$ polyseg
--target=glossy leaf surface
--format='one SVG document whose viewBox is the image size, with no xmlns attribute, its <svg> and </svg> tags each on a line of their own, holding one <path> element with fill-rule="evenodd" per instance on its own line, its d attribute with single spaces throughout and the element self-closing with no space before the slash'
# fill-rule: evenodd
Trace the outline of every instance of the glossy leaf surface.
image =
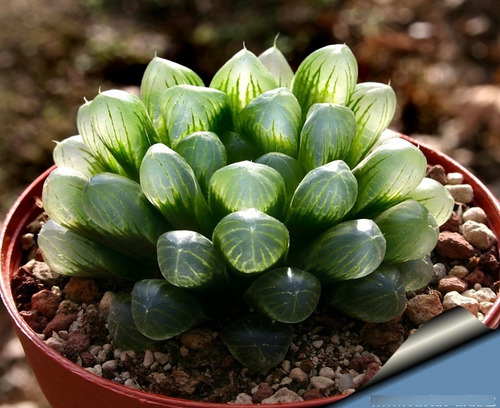
<svg viewBox="0 0 500 408">
<path fill-rule="evenodd" d="M 277 46 L 275 41 L 274 45 L 263 52 L 257 57 L 269 71 L 276 81 L 279 87 L 285 87 L 290 89 L 293 80 L 294 74 L 288 62 L 283 54 Z"/>
<path fill-rule="evenodd" d="M 56 143 L 52 156 L 55 164 L 59 167 L 67 167 L 75 170 L 88 177 L 95 174 L 105 171 L 105 169 L 99 162 L 84 142 L 81 135 L 74 135 Z"/>
<path fill-rule="evenodd" d="M 425 257 L 414 260 L 396 264 L 394 264 L 400 273 L 405 287 L 405 291 L 415 291 L 424 288 L 432 279 L 434 272 L 433 264 L 429 254 Z"/>
</svg>

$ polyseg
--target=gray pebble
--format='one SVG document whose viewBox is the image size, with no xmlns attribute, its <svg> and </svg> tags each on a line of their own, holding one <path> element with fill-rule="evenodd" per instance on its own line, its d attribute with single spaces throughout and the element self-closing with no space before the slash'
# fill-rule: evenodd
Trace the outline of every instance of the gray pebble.
<svg viewBox="0 0 500 408">
<path fill-rule="evenodd" d="M 342 393 L 347 389 L 353 388 L 353 379 L 351 375 L 349 374 L 343 374 L 339 379 L 338 390 Z"/>
<path fill-rule="evenodd" d="M 481 250 L 486 250 L 492 246 L 496 241 L 496 237 L 492 231 L 484 224 L 469 220 L 462 225 L 462 233 L 465 239 L 471 244 L 477 248 Z"/>
<path fill-rule="evenodd" d="M 320 390 L 326 390 L 333 387 L 336 383 L 331 379 L 325 377 L 319 376 L 315 376 L 310 379 L 310 383 L 313 388 Z"/>
<path fill-rule="evenodd" d="M 447 174 L 447 178 L 448 184 L 453 185 L 462 184 L 464 179 L 463 174 L 456 172 L 451 172 Z"/>
<path fill-rule="evenodd" d="M 431 283 L 435 284 L 444 277 L 445 277 L 447 273 L 445 265 L 441 263 L 437 263 L 433 265 L 433 275 L 431 279 Z"/>
<path fill-rule="evenodd" d="M 462 216 L 464 222 L 471 220 L 476 222 L 485 224 L 487 220 L 487 217 L 485 212 L 482 208 L 478 207 L 471 207 L 464 212 Z"/>
<path fill-rule="evenodd" d="M 456 185 L 447 185 L 445 186 L 452 196 L 456 202 L 467 204 L 473 201 L 474 195 L 473 190 L 471 185 L 465 184 L 458 184 Z"/>
</svg>

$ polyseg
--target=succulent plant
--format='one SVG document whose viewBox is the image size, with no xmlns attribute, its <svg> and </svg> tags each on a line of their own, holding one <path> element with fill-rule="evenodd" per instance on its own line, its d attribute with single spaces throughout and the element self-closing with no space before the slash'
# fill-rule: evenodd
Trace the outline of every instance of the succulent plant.
<svg viewBox="0 0 500 408">
<path fill-rule="evenodd" d="M 396 97 L 390 86 L 376 83 L 357 83 L 357 61 L 347 45 L 331 45 L 315 51 L 305 59 L 294 74 L 276 44 L 258 57 L 244 47 L 216 72 L 208 88 L 191 69 L 155 56 L 145 71 L 139 97 L 121 90 L 104 91 L 82 105 L 76 118 L 79 134 L 57 144 L 53 156 L 57 167 L 45 181 L 42 200 L 50 221 L 43 226 L 38 241 L 45 260 L 52 269 L 64 275 L 99 278 L 119 278 L 133 282 L 132 293 L 114 293 L 107 326 L 117 347 L 144 349 L 214 319 L 222 324 L 221 338 L 235 358 L 251 369 L 264 371 L 281 362 L 293 338 L 293 324 L 306 320 L 319 306 L 335 308 L 349 316 L 369 322 L 386 322 L 402 314 L 406 301 L 405 292 L 423 287 L 429 282 L 433 270 L 428 255 L 437 242 L 438 228 L 450 216 L 454 201 L 443 186 L 425 177 L 426 159 L 417 147 L 387 130 L 395 111 Z"/>
</svg>

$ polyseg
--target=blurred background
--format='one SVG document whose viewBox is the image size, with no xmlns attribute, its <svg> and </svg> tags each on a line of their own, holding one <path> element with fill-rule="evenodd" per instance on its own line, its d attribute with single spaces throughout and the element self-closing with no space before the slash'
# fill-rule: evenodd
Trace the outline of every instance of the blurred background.
<svg viewBox="0 0 500 408">
<path fill-rule="evenodd" d="M 0 10 L 0 221 L 18 194 L 37 176 L 52 164 L 51 154 L 55 141 L 76 134 L 75 115 L 84 98 L 92 99 L 100 89 L 123 88 L 139 85 L 145 67 L 154 55 L 173 60 L 195 70 L 208 83 L 220 66 L 244 46 L 257 55 L 272 45 L 278 33 L 277 44 L 294 70 L 310 52 L 331 43 L 346 43 L 353 51 L 359 63 L 359 81 L 390 82 L 398 97 L 398 108 L 391 127 L 435 146 L 470 168 L 496 195 L 500 197 L 500 8 L 497 0 L 235 0 L 1 0 Z M 4 309 L 0 305 L 0 407 L 33 408 L 49 408 L 36 386 L 19 344 L 14 336 Z"/>
</svg>

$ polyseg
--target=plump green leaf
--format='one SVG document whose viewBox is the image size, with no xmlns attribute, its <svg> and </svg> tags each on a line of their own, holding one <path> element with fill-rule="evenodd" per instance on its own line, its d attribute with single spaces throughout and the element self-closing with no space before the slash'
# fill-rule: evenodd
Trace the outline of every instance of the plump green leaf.
<svg viewBox="0 0 500 408">
<path fill-rule="evenodd" d="M 164 233 L 159 237 L 157 246 L 158 262 L 162 274 L 169 283 L 175 286 L 190 289 L 207 290 L 224 281 L 225 277 L 225 264 L 221 254 L 215 248 L 210 240 L 204 236 L 196 232 L 187 230 L 177 230 Z"/>
<path fill-rule="evenodd" d="M 434 271 L 433 264 L 430 255 L 425 256 L 425 257 L 414 260 L 396 264 L 394 265 L 400 273 L 405 287 L 405 291 L 416 291 L 426 286 L 431 281 Z"/>
<path fill-rule="evenodd" d="M 163 142 L 175 149 L 177 144 L 185 137 L 194 132 L 199 131 L 212 131 L 216 133 L 222 133 L 223 131 L 231 128 L 231 116 L 228 96 L 219 90 L 204 87 L 189 85 L 178 85 L 168 89 L 162 96 L 163 104 L 162 111 L 166 130 L 168 137 L 168 143 Z"/>
<path fill-rule="evenodd" d="M 239 134 L 233 131 L 227 131 L 218 135 L 225 147 L 227 155 L 227 163 L 230 164 L 235 163 L 240 161 L 251 160 L 257 158 L 259 154 L 257 148 L 249 141 L 244 138 Z"/>
<path fill-rule="evenodd" d="M 322 234 L 299 252 L 295 258 L 298 266 L 316 275 L 322 283 L 327 284 L 341 280 L 358 279 L 371 273 L 378 268 L 383 261 L 386 249 L 386 242 L 379 228 L 371 219 L 359 219 L 343 222 L 331 228 Z"/>
<path fill-rule="evenodd" d="M 223 144 L 215 133 L 208 131 L 199 131 L 191 134 L 184 138 L 177 144 L 175 149 L 187 162 L 193 170 L 200 186 L 204 194 L 208 195 L 208 186 L 210 179 L 215 171 L 227 164 L 227 159 L 226 150 Z"/>
<path fill-rule="evenodd" d="M 244 365 L 252 370 L 264 372 L 281 362 L 284 358 L 292 341 L 293 332 L 290 325 L 273 321 L 259 314 L 253 313 L 244 315 L 238 317 L 226 325 L 221 332 L 221 337 L 224 343 L 235 358 Z"/>
<path fill-rule="evenodd" d="M 285 183 L 285 187 L 287 198 L 287 202 L 289 203 L 297 187 L 302 180 L 305 174 L 304 170 L 301 164 L 298 160 L 279 152 L 269 152 L 255 159 L 255 162 L 271 167 L 280 173 Z"/>
<path fill-rule="evenodd" d="M 333 160 L 342 159 L 347 155 L 356 134 L 356 120 L 352 111 L 347 107 L 335 104 L 323 103 L 319 103 L 312 106 L 308 114 L 300 135 L 299 160 L 307 171 L 325 164 Z"/>
<path fill-rule="evenodd" d="M 254 99 L 240 112 L 239 119 L 239 131 L 256 146 L 262 154 L 269 152 L 280 152 L 296 158 L 298 151 L 299 137 L 301 122 L 301 109 L 299 103 L 293 94 L 285 88 L 276 88 L 261 94 Z"/>
<path fill-rule="evenodd" d="M 166 59 L 155 56 L 149 63 L 143 75 L 140 87 L 140 95 L 152 120 L 160 141 L 167 144 L 168 138 L 162 113 L 162 109 L 164 93 L 168 88 L 182 84 L 188 84 L 198 86 L 204 86 L 202 79 L 192 70 L 182 65 Z"/>
<path fill-rule="evenodd" d="M 115 346 L 124 350 L 147 350 L 154 346 L 156 341 L 149 338 L 140 333 L 134 322 L 131 310 L 131 294 L 113 294 L 111 300 L 110 309 L 107 322 L 110 335 Z"/>
<path fill-rule="evenodd" d="M 92 123 L 92 119 L 90 110 L 91 102 L 87 101 L 78 109 L 77 118 L 77 125 L 78 131 L 87 147 L 97 160 L 99 166 L 106 171 L 124 175 L 127 173 L 117 161 L 110 151 L 105 145 L 93 128 Z"/>
<path fill-rule="evenodd" d="M 166 340 L 182 333 L 192 328 L 200 323 L 204 320 L 203 310 L 203 306 L 196 295 L 185 289 L 173 286 L 163 279 L 145 279 L 136 283 L 132 291 L 131 308 L 133 319 L 139 331 L 146 336 L 154 340 Z"/>
<path fill-rule="evenodd" d="M 378 215 L 373 219 L 383 233 L 387 243 L 387 247 L 384 262 L 391 263 L 397 263 L 404 262 L 421 258 L 430 253 L 437 243 L 439 232 L 439 228 L 433 217 L 423 205 L 416 201 L 410 199 L 402 202 L 386 210 Z"/>
<path fill-rule="evenodd" d="M 156 245 L 159 235 L 172 228 L 148 200 L 143 193 L 139 184 L 123 176 L 111 173 L 101 173 L 90 178 L 83 191 L 83 207 L 87 216 L 113 239 L 113 243 L 128 251 L 130 255 L 146 263 L 156 264 Z"/>
<path fill-rule="evenodd" d="M 406 294 L 403 281 L 398 270 L 395 266 L 382 264 L 376 271 L 362 278 L 342 281 L 333 284 L 325 288 L 323 292 L 322 299 L 330 306 L 353 318 L 372 323 L 382 323 L 387 322 L 396 318 L 402 314 L 406 306 Z"/>
<path fill-rule="evenodd" d="M 382 144 L 363 159 L 353 170 L 355 176 L 358 182 L 358 198 L 351 212 L 352 216 L 361 217 L 372 217 L 394 204 L 403 200 L 405 196 L 418 186 L 426 174 L 427 163 L 426 158 L 419 149 L 408 141 L 398 138 L 393 138 Z"/>
<path fill-rule="evenodd" d="M 74 232 L 58 224 L 50 219 L 43 227 L 38 236 L 38 244 L 43 255 L 45 261 L 54 272 L 69 276 L 98 278 L 116 276 L 132 280 L 136 280 L 153 276 L 154 269 L 143 264 L 132 260 L 96 241 Z"/>
<path fill-rule="evenodd" d="M 158 137 L 143 102 L 136 96 L 131 93 L 120 90 L 110 90 L 99 93 L 90 104 L 91 125 L 94 132 L 126 172 L 130 178 L 137 180 L 140 164 L 148 148 L 154 143 L 158 141 Z"/>
<path fill-rule="evenodd" d="M 356 59 L 349 47 L 342 44 L 336 44 L 323 47 L 313 52 L 307 56 L 299 66 L 295 74 L 292 86 L 292 90 L 301 104 L 303 117 L 305 116 L 312 105 L 316 103 L 332 103 L 346 105 L 356 85 L 358 74 L 358 68 Z"/>
<path fill-rule="evenodd" d="M 42 201 L 44 205 L 44 209 L 50 218 L 59 224 L 87 236 L 91 236 L 103 232 L 87 215 L 83 207 L 83 190 L 88 181 L 88 177 L 77 171 L 67 167 L 61 167 L 53 170 L 44 182 L 42 193 Z"/>
<path fill-rule="evenodd" d="M 227 263 L 237 271 L 246 274 L 260 273 L 273 267 L 286 255 L 289 245 L 289 233 L 285 226 L 278 220 L 253 208 L 245 210 L 234 212 L 223 218 L 215 227 L 212 240 L 214 244 L 222 253 Z"/>
<path fill-rule="evenodd" d="M 355 167 L 365 156 L 392 120 L 395 112 L 397 103 L 395 94 L 393 90 L 389 85 L 373 82 L 357 84 L 349 102 L 348 106 L 353 112 L 356 118 L 357 124 L 357 132 L 350 150 L 345 160 L 351 168 Z"/>
<path fill-rule="evenodd" d="M 159 143 L 152 146 L 147 152 L 143 160 L 140 170 L 140 183 L 143 191 L 148 199 L 163 215 L 175 229 L 191 229 L 203 233 L 211 232 L 211 216 L 195 175 L 192 169 L 183 157 L 165 145 Z"/>
<path fill-rule="evenodd" d="M 235 211 L 253 208 L 279 218 L 282 211 L 286 196 L 285 183 L 279 172 L 268 166 L 248 161 L 244 161 L 231 164 L 216 171 L 211 178 L 208 191 L 208 203 L 215 216 L 219 219 L 228 214 Z"/>
<path fill-rule="evenodd" d="M 303 321 L 313 313 L 317 306 L 321 295 L 321 284 L 317 277 L 309 273 L 296 268 L 289 268 L 285 267 L 270 271 L 258 277 L 250 286 L 245 295 L 245 299 L 250 306 L 271 319 L 285 323 L 297 323 Z"/>
<path fill-rule="evenodd" d="M 245 48 L 243 48 L 224 64 L 215 74 L 209 86 L 227 94 L 229 98 L 233 119 L 235 119 L 241 110 L 252 100 L 263 92 L 279 87 L 277 83 L 271 74 L 258 58 L 250 51 Z"/>
<path fill-rule="evenodd" d="M 348 166 L 342 160 L 336 160 L 314 169 L 307 173 L 296 189 L 291 200 L 285 220 L 286 225 L 295 233 L 306 234 L 326 229 L 342 219 L 349 211 L 355 203 L 357 195 L 357 181 Z"/>
<path fill-rule="evenodd" d="M 99 162 L 84 142 L 81 135 L 74 135 L 57 142 L 52 154 L 54 162 L 58 167 L 67 167 L 75 170 L 88 177 L 95 174 L 105 171 L 105 169 Z"/>
<path fill-rule="evenodd" d="M 434 218 L 439 226 L 443 225 L 449 218 L 453 212 L 455 202 L 454 199 L 450 193 L 442 184 L 435 180 L 430 178 L 424 177 L 421 183 L 412 191 L 406 196 L 406 198 L 415 200 L 424 205 Z"/>
<path fill-rule="evenodd" d="M 257 57 L 269 71 L 276 81 L 279 87 L 291 88 L 291 86 L 294 75 L 293 71 L 290 66 L 288 62 L 283 54 L 278 48 L 275 39 L 274 45 L 263 52 Z"/>
</svg>

